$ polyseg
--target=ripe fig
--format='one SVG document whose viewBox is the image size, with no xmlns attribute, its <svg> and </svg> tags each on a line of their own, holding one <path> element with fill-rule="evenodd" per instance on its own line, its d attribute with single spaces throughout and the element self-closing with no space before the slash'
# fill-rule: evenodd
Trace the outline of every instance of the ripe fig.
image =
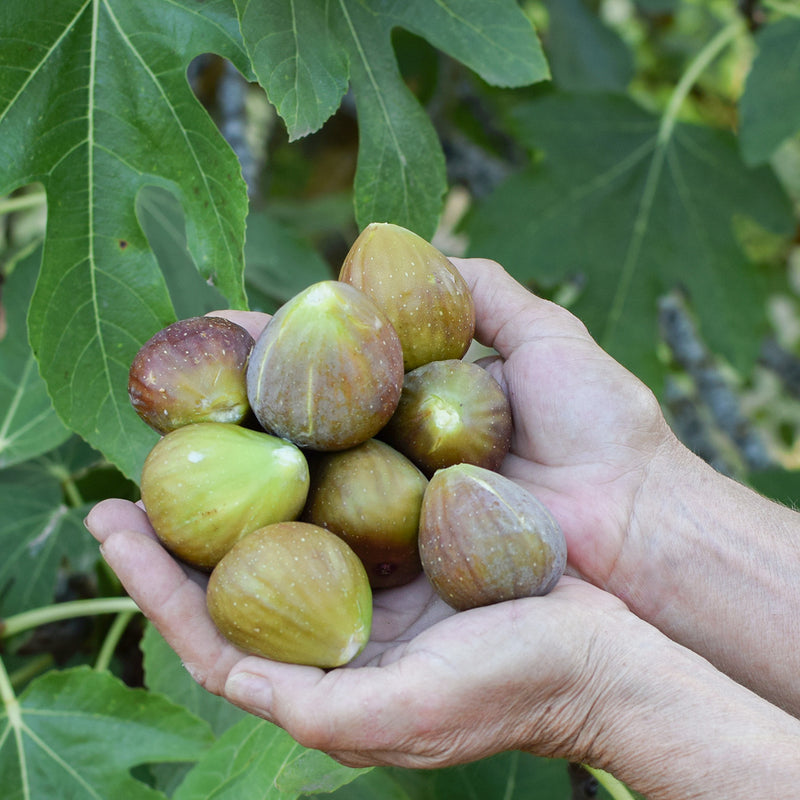
<svg viewBox="0 0 800 800">
<path fill-rule="evenodd" d="M 131 403 L 141 419 L 157 431 L 163 434 L 187 424 L 207 421 L 241 423 L 249 413 L 245 376 L 248 359 L 254 343 L 253 337 L 242 327 L 224 318 L 210 317 L 195 317 L 175 322 L 158 332 L 140 348 L 129 370 L 128 390 Z"/>
<path fill-rule="evenodd" d="M 242 650 L 274 660 L 330 668 L 346 664 L 361 651 L 369 638 L 372 618 L 372 595 L 363 565 L 342 539 L 320 527 L 305 522 L 285 522 L 266 526 L 245 537 L 227 553 L 212 572 L 207 589 L 207 607 L 216 626 L 225 637 Z"/>
<path fill-rule="evenodd" d="M 247 371 L 248 395 L 252 409 L 265 430 L 312 450 L 340 450 L 352 447 L 370 438 L 384 425 L 396 408 L 402 386 L 403 370 L 401 344 L 391 323 L 366 295 L 348 284 L 332 280 L 315 283 L 295 296 L 278 310 L 256 342 Z"/>
<path fill-rule="evenodd" d="M 462 357 L 470 346 L 474 332 L 475 316 L 474 304 L 467 284 L 449 260 L 434 246 L 410 230 L 388 223 L 371 223 L 358 236 L 347 255 L 340 270 L 339 279 L 355 286 L 373 298 L 377 306 L 384 311 L 396 329 L 402 343 L 405 372 L 428 362 Z"/>
<path fill-rule="evenodd" d="M 237 541 L 254 530 L 268 524 L 297 518 L 301 512 L 308 492 L 309 472 L 304 454 L 294 444 L 265 433 L 248 429 L 235 424 L 207 422 L 184 426 L 165 435 L 152 449 L 145 461 L 141 478 L 141 497 L 155 532 L 167 549 L 189 564 L 204 569 L 211 569 Z"/>
<path fill-rule="evenodd" d="M 341 452 L 319 454 L 310 459 L 311 482 L 308 498 L 302 519 L 326 528 L 344 539 L 360 558 L 366 569 L 372 588 L 384 588 L 406 584 L 422 571 L 418 550 L 418 529 L 421 503 L 428 482 L 424 475 L 405 457 L 385 443 L 371 439 L 358 446 Z"/>
<path fill-rule="evenodd" d="M 406 374 L 397 410 L 378 436 L 409 458 L 429 477 L 437 470 L 461 463 L 469 463 L 493 470 L 498 469 L 510 447 L 512 427 L 512 419 L 510 405 L 501 387 L 488 372 L 474 363 L 451 359 L 427 363 Z"/>
<path fill-rule="evenodd" d="M 455 609 L 463 610 L 516 598 L 545 594 L 551 590 L 563 573 L 566 565 L 566 543 L 562 530 L 543 504 L 527 491 L 502 475 L 473 465 L 459 464 L 439 471 L 431 479 L 423 501 L 419 535 L 420 554 L 425 573 L 440 596 Z"/>
</svg>

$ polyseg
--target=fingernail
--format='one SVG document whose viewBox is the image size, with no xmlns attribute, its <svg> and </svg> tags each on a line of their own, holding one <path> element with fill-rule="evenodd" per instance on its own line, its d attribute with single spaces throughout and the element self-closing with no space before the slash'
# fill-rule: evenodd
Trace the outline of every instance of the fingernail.
<svg viewBox="0 0 800 800">
<path fill-rule="evenodd" d="M 272 721 L 272 686 L 266 678 L 245 672 L 241 672 L 234 675 L 227 680 L 225 687 L 225 696 L 234 704 L 250 712 Z"/>
</svg>

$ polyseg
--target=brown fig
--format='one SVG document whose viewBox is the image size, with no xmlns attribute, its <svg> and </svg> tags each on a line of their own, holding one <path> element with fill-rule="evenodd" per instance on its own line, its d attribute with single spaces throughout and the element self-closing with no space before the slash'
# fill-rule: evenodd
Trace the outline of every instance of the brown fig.
<svg viewBox="0 0 800 800">
<path fill-rule="evenodd" d="M 512 427 L 512 418 L 510 405 L 501 387 L 487 371 L 473 363 L 453 359 L 428 363 L 406 374 L 399 404 L 393 416 L 379 434 L 380 438 L 404 454 L 429 477 L 437 470 L 460 463 L 469 463 L 493 470 L 498 469 L 510 447 Z"/>
<path fill-rule="evenodd" d="M 302 522 L 285 522 L 267 526 L 252 533 L 236 544 L 219 563 L 211 574 L 207 589 L 207 607 L 214 623 L 225 637 L 242 650 L 274 660 L 330 668 L 346 664 L 361 651 L 369 638 L 372 618 L 372 595 L 363 565 L 352 551 L 339 537 L 317 526 Z"/>
<path fill-rule="evenodd" d="M 245 376 L 248 359 L 254 343 L 253 337 L 242 327 L 224 318 L 212 317 L 195 317 L 175 322 L 158 332 L 140 348 L 129 370 L 128 392 L 132 405 L 142 420 L 162 434 L 187 424 L 210 421 L 232 423 L 242 423 L 249 413 Z"/>
<path fill-rule="evenodd" d="M 385 588 L 406 584 L 421 572 L 417 543 L 420 509 L 427 479 L 408 459 L 385 443 L 371 439 L 359 446 L 340 452 L 318 454 L 310 460 L 311 482 L 308 499 L 301 518 L 330 530 L 346 541 L 364 563 L 372 588 Z"/>
<path fill-rule="evenodd" d="M 475 325 L 475 310 L 469 288 L 460 274 L 446 257 L 434 246 L 410 230 L 388 223 L 371 223 L 358 236 L 347 255 L 340 270 L 339 279 L 355 286 L 373 298 L 377 306 L 384 311 L 397 331 L 403 348 L 404 368 L 408 371 L 431 361 L 463 357 L 471 343 Z"/>
<path fill-rule="evenodd" d="M 165 547 L 187 563 L 203 569 L 211 569 L 239 539 L 258 528 L 271 523 L 294 519 L 300 515 L 307 495 L 309 480 L 308 466 L 304 454 L 288 441 L 234 424 L 209 422 L 184 426 L 165 435 L 153 448 L 145 461 L 141 478 L 141 497 L 153 528 Z"/>
<path fill-rule="evenodd" d="M 255 344 L 247 372 L 248 395 L 252 409 L 265 430 L 312 450 L 340 450 L 352 447 L 372 437 L 387 421 L 396 408 L 402 386 L 403 370 L 401 344 L 391 323 L 366 295 L 348 284 L 337 281 L 321 281 L 305 289 L 278 310 Z"/>
<path fill-rule="evenodd" d="M 512 599 L 545 594 L 552 589 L 566 568 L 566 541 L 560 527 L 543 504 L 520 486 L 499 474 L 473 465 L 461 464 L 438 471 L 430 481 L 423 501 L 419 535 L 420 554 L 425 573 L 440 596 L 454 608 L 462 610 Z"/>
</svg>

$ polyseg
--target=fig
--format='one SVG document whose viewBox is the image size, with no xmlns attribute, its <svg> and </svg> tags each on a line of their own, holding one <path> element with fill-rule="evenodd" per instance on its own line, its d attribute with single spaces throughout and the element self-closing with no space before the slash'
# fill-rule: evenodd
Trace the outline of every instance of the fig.
<svg viewBox="0 0 800 800">
<path fill-rule="evenodd" d="M 271 523 L 295 519 L 300 515 L 307 496 L 309 481 L 308 464 L 302 451 L 291 443 L 265 433 L 248 429 L 232 423 L 205 422 L 184 426 L 165 435 L 151 450 L 144 463 L 140 484 L 142 500 L 156 534 L 167 549 L 187 563 L 202 569 L 211 569 L 238 540 L 257 529 Z"/>
<path fill-rule="evenodd" d="M 379 434 L 380 438 L 408 457 L 429 477 L 436 471 L 460 463 L 469 463 L 492 470 L 498 469 L 511 445 L 512 417 L 508 399 L 497 381 L 485 370 L 476 364 L 459 360 L 450 359 L 425 364 L 406 374 L 398 406 L 393 416 Z"/>
<path fill-rule="evenodd" d="M 369 638 L 372 618 L 372 596 L 364 566 L 342 539 L 320 527 L 308 523 L 290 521 L 266 526 L 250 534 L 239 542 L 225 555 L 212 572 L 207 588 L 207 608 L 216 626 L 227 639 L 242 650 L 274 660 L 330 668 L 347 664 L 361 651 Z"/>
<path fill-rule="evenodd" d="M 428 482 L 424 475 L 404 456 L 386 444 L 375 439 L 371 439 L 353 448 L 340 452 L 319 454 L 310 459 L 311 482 L 307 502 L 301 518 L 325 528 L 340 536 L 358 555 L 366 569 L 372 588 L 387 588 L 407 583 L 422 572 L 417 543 L 421 502 Z"/>
<path fill-rule="evenodd" d="M 224 318 L 210 317 L 193 317 L 178 321 L 159 331 L 140 348 L 130 367 L 128 385 L 129 398 L 139 417 L 151 427 L 163 434 L 187 424 L 210 421 L 232 423 L 242 423 L 250 412 L 245 378 L 248 359 L 254 343 L 253 337 L 242 327 Z"/>
<path fill-rule="evenodd" d="M 405 372 L 429 362 L 462 357 L 471 344 L 475 326 L 475 312 L 472 297 L 466 282 L 447 258 L 428 241 L 409 230 L 393 224 L 376 222 L 367 226 L 356 239 L 345 258 L 338 278 L 365 292 L 388 317 L 398 333 L 402 345 Z"/>
<path fill-rule="evenodd" d="M 430 481 L 422 505 L 419 535 L 420 554 L 424 571 L 439 595 L 452 607 L 462 610 L 512 599 L 547 594 L 565 571 L 567 550 L 563 532 L 546 507 L 530 493 L 509 479 L 495 472 L 469 464 L 460 464 L 438 471 Z"/>
<path fill-rule="evenodd" d="M 387 421 L 396 408 L 402 387 L 403 373 L 402 350 L 397 334 L 387 318 L 364 293 L 345 283 L 329 280 L 313 284 L 292 298 L 278 310 L 256 342 L 249 363 L 247 374 L 248 397 L 254 413 L 265 430 L 310 450 L 335 451 L 352 447 L 372 437 Z"/>
</svg>

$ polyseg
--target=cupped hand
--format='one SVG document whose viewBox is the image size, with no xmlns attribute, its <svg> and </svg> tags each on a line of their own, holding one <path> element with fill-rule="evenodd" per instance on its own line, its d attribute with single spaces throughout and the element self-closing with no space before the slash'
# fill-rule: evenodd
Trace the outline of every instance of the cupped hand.
<svg viewBox="0 0 800 800">
<path fill-rule="evenodd" d="M 133 599 L 171 645 L 195 681 L 250 712 L 276 722 L 303 745 L 325 751 L 351 766 L 386 764 L 410 767 L 432 767 L 467 762 L 505 749 L 528 748 L 544 755 L 583 758 L 595 733 L 586 722 L 588 707 L 602 694 L 612 659 L 608 651 L 614 625 L 629 613 L 613 596 L 569 576 L 547 597 L 513 601 L 456 614 L 436 597 L 424 576 L 404 587 L 376 592 L 372 637 L 363 654 L 348 667 L 329 671 L 271 661 L 242 653 L 220 636 L 205 606 L 205 576 L 179 565 L 160 545 L 141 507 L 123 500 L 106 500 L 91 511 L 85 524 L 101 544 L 103 555 Z"/>
<path fill-rule="evenodd" d="M 499 352 L 499 357 L 480 361 L 502 386 L 511 403 L 514 427 L 511 449 L 500 471 L 528 489 L 549 508 L 564 529 L 568 544 L 569 564 L 574 572 L 605 589 L 613 582 L 612 575 L 635 519 L 642 488 L 658 454 L 677 445 L 652 391 L 596 344 L 581 321 L 565 309 L 536 296 L 513 279 L 500 265 L 484 259 L 451 259 L 470 285 L 476 307 L 476 339 Z"/>
</svg>

